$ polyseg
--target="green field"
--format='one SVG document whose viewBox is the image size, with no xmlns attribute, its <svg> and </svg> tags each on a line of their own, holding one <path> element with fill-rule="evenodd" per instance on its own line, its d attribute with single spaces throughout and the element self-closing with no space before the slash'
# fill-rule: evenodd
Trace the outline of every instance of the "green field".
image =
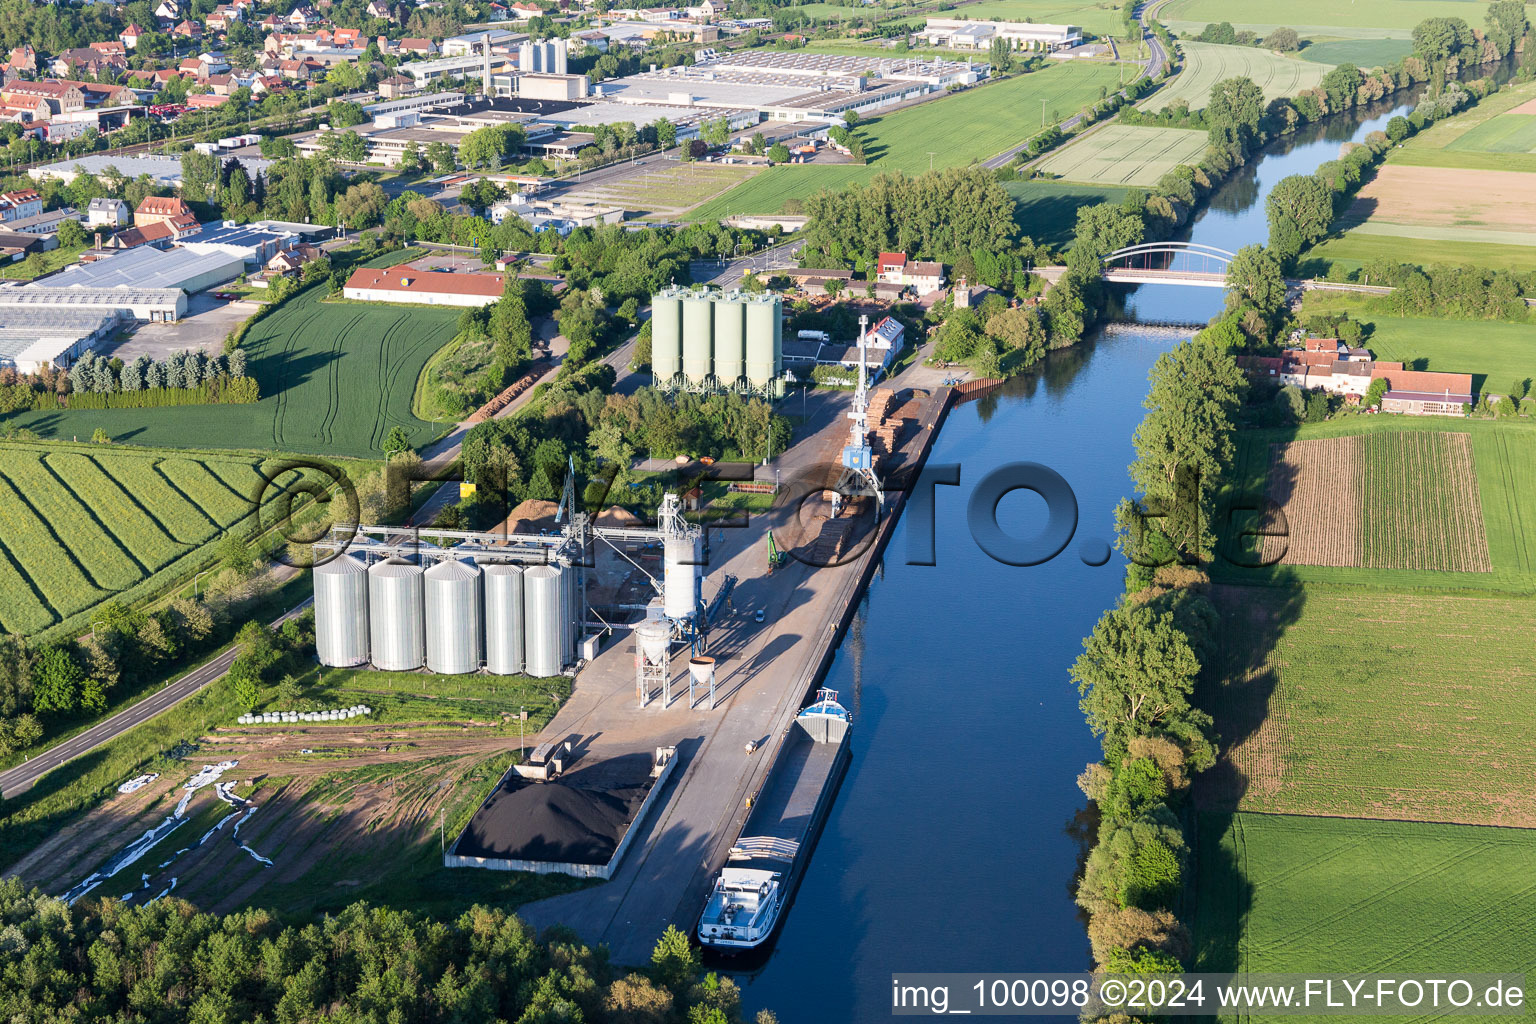
<svg viewBox="0 0 1536 1024">
<path fill-rule="evenodd" d="M 1206 813 L 1199 815 L 1196 847 L 1199 869 L 1194 927 L 1198 971 L 1373 973 L 1438 977 L 1445 970 L 1528 972 L 1536 965 L 1536 935 L 1527 925 L 1536 908 L 1536 833 L 1524 830 L 1433 824 Z M 1255 1015 L 1244 1020 L 1296 1021 L 1345 1019 Z M 1499 1017 L 1454 1017 L 1458 1020 L 1505 1020 Z"/>
<path fill-rule="evenodd" d="M 1536 792 L 1528 785 L 1536 760 L 1526 724 L 1536 718 L 1536 668 L 1525 655 L 1536 620 L 1536 601 L 1525 597 L 1376 590 L 1312 585 L 1301 587 L 1222 587 L 1217 595 L 1227 656 L 1220 683 L 1206 687 L 1200 703 L 1214 715 L 1224 754 L 1203 795 L 1207 806 L 1278 813 L 1521 826 L 1536 826 Z"/>
<path fill-rule="evenodd" d="M 1003 185 L 1016 202 L 1015 219 L 1023 233 L 1036 241 L 1059 247 L 1067 246 L 1072 240 L 1079 208 L 1106 202 L 1119 203 L 1130 190 L 1121 187 L 1077 184 L 1044 180 L 1008 181 Z"/>
<path fill-rule="evenodd" d="M 132 595 L 188 572 L 191 565 L 209 559 L 210 549 L 230 527 L 249 528 L 262 482 L 259 459 L 186 452 L 167 457 L 148 451 L 123 451 L 100 445 L 35 444 L 0 442 L 0 631 L 27 635 L 41 631 L 114 597 Z M 276 486 L 264 498 L 273 501 L 283 492 Z"/>
<path fill-rule="evenodd" d="M 691 220 L 716 220 L 731 214 L 779 214 L 788 199 L 801 199 L 823 188 L 842 188 L 854 182 L 867 181 L 878 173 L 900 171 L 913 176 L 934 169 L 968 165 L 1016 146 L 1039 130 L 1038 115 L 1043 105 L 1047 118 L 1068 116 L 1099 99 L 1101 89 L 1114 89 L 1121 75 L 1116 65 L 1075 61 L 971 89 L 866 121 L 860 127 L 866 141 L 867 165 L 784 165 L 773 167 L 689 213 Z"/>
<path fill-rule="evenodd" d="M 1140 105 L 1144 109 L 1157 113 L 1178 100 L 1184 100 L 1191 110 L 1202 109 L 1208 104 L 1212 88 L 1219 82 L 1234 77 L 1247 77 L 1263 90 L 1266 101 L 1294 95 L 1319 83 L 1329 69 L 1324 65 L 1260 48 L 1182 41 L 1181 45 L 1186 55 L 1185 67 L 1171 82 Z"/>
<path fill-rule="evenodd" d="M 1152 186 L 1170 170 L 1182 164 L 1197 165 L 1209 143 L 1206 131 L 1108 124 L 1046 156 L 1038 166 L 1040 170 L 1069 180 L 1123 186 Z"/>
<path fill-rule="evenodd" d="M 1401 362 L 1430 371 L 1471 372 L 1476 391 L 1507 392 L 1515 381 L 1536 377 L 1536 324 L 1406 318 L 1375 312 L 1377 302 L 1342 293 L 1316 291 L 1307 293 L 1303 306 L 1303 317 L 1320 312 L 1347 312 L 1370 327 L 1367 346 L 1379 359 Z"/>
<path fill-rule="evenodd" d="M 1036 23 L 1067 24 L 1077 26 L 1092 34 L 1120 36 L 1124 32 L 1120 6 L 1113 3 L 1076 3 L 1059 0 L 979 0 L 981 2 L 959 8 L 951 12 L 935 13 L 935 17 L 952 17 L 970 19 L 1010 21 L 1031 21 Z"/>
<path fill-rule="evenodd" d="M 1536 118 L 1528 113 L 1512 113 L 1515 109 L 1536 98 L 1536 82 L 1512 83 L 1470 109 L 1438 122 L 1414 136 L 1392 152 L 1388 161 L 1394 164 L 1474 170 L 1504 170 L 1536 172 L 1536 130 L 1531 127 Z"/>
<path fill-rule="evenodd" d="M 262 399 L 253 405 L 215 405 L 166 408 L 32 412 L 0 418 L 0 425 L 24 427 L 50 438 L 88 437 L 99 427 L 118 442 L 170 447 L 188 446 L 309 452 L 343 456 L 376 457 L 391 426 L 404 426 L 414 446 L 422 446 L 443 431 L 441 426 L 418 419 L 411 412 L 412 396 L 424 362 L 454 336 L 458 310 L 415 306 L 320 301 L 327 293 L 322 285 L 304 291 L 252 327 L 245 340 L 251 374 L 259 380 Z M 370 265 L 388 265 L 402 259 L 396 252 Z"/>
<path fill-rule="evenodd" d="M 1474 229 L 1450 229 L 1452 237 L 1436 238 L 1424 236 L 1440 233 L 1439 229 L 1427 227 L 1403 227 L 1387 224 L 1370 224 L 1366 231 L 1356 227 L 1307 250 L 1303 257 L 1301 269 L 1303 276 L 1321 276 L 1331 264 L 1353 271 L 1374 260 L 1382 259 L 1394 262 L 1408 261 L 1425 267 L 1438 263 L 1454 265 L 1466 264 L 1519 271 L 1536 271 L 1536 244 L 1515 245 L 1472 240 L 1482 233 Z"/>
<path fill-rule="evenodd" d="M 1492 420 L 1380 415 L 1348 417 L 1288 430 L 1245 430 L 1238 433 L 1236 457 L 1227 496 L 1239 508 L 1252 505 L 1255 496 L 1264 495 L 1270 471 L 1271 445 L 1299 439 L 1329 438 L 1381 432 L 1452 431 L 1470 435 L 1478 495 L 1492 572 L 1446 572 L 1429 570 L 1286 564 L 1276 567 L 1250 568 L 1219 558 L 1212 569 L 1218 580 L 1246 583 L 1326 582 L 1372 588 L 1458 588 L 1528 595 L 1536 592 L 1536 423 L 1528 419 Z M 1247 527 L 1240 515 L 1237 525 Z"/>
<path fill-rule="evenodd" d="M 1245 10 L 1227 0 L 1174 0 L 1160 11 L 1161 20 L 1175 31 L 1183 31 L 1190 25 L 1196 33 L 1207 23 L 1229 21 L 1239 30 L 1246 29 L 1264 34 L 1277 27 L 1289 26 L 1304 36 L 1352 36 L 1365 29 L 1372 35 L 1407 38 L 1416 24 L 1429 17 L 1458 17 L 1479 28 L 1484 24 L 1487 4 L 1481 0 L 1357 0 L 1341 3 L 1334 0 L 1295 0 L 1282 6 L 1252 4 L 1248 9 L 1265 20 L 1240 20 Z M 1283 14 L 1285 21 L 1272 20 Z"/>
<path fill-rule="evenodd" d="M 1298 55 L 1305 60 L 1327 65 L 1349 63 L 1361 68 L 1383 67 L 1412 53 L 1412 42 L 1408 39 L 1381 38 L 1377 39 L 1346 39 L 1314 43 L 1305 47 Z"/>
</svg>

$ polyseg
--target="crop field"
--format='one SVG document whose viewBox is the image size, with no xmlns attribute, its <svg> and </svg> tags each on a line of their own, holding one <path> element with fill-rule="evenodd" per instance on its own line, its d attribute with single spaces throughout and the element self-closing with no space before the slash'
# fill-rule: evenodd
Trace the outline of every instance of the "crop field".
<svg viewBox="0 0 1536 1024">
<path fill-rule="evenodd" d="M 1078 209 L 1104 202 L 1119 203 L 1128 192 L 1126 188 L 1037 180 L 1005 182 L 1004 187 L 1016 202 L 1015 219 L 1023 233 L 1036 241 L 1056 246 L 1065 246 L 1071 242 L 1074 233 Z"/>
<path fill-rule="evenodd" d="M 278 450 L 377 458 L 391 426 L 404 426 L 414 447 L 426 444 L 444 429 L 414 416 L 410 409 L 417 379 L 427 359 L 454 336 L 457 310 L 432 307 L 321 301 L 326 291 L 321 287 L 305 290 L 251 328 L 244 343 L 252 375 L 258 378 L 262 399 L 252 405 L 215 405 L 162 408 L 31 412 L 0 418 L 4 424 L 27 428 L 46 438 L 88 437 L 99 427 L 117 442 L 170 447 L 198 446 L 247 450 Z M 393 265 L 403 257 L 396 252 L 369 265 Z"/>
<path fill-rule="evenodd" d="M 1219 587 L 1216 594 L 1227 654 L 1220 683 L 1209 686 L 1201 702 L 1214 716 L 1224 750 L 1202 793 L 1207 806 L 1280 813 L 1536 827 L 1536 792 L 1528 785 L 1536 760 L 1526 724 L 1536 715 L 1536 667 L 1524 653 L 1536 624 L 1536 601 L 1520 597 L 1380 591 L 1311 585 L 1302 588 Z"/>
<path fill-rule="evenodd" d="M 1156 112 L 1179 100 L 1185 101 L 1193 111 L 1207 106 L 1213 86 L 1231 77 L 1247 77 L 1263 90 L 1266 101 L 1291 96 L 1319 84 L 1329 69 L 1325 65 L 1261 48 L 1186 41 L 1180 43 L 1186 55 L 1185 67 L 1169 85 L 1159 90 L 1140 105 L 1144 109 Z"/>
<path fill-rule="evenodd" d="M 1298 55 L 1305 60 L 1327 65 L 1350 63 L 1362 68 L 1383 67 L 1412 53 L 1412 41 L 1405 38 L 1362 38 L 1358 39 L 1344 39 L 1312 43 L 1300 51 Z"/>
<path fill-rule="evenodd" d="M 1045 157 L 1039 166 L 1041 170 L 1068 180 L 1123 186 L 1151 186 L 1175 166 L 1197 164 L 1205 151 L 1208 140 L 1206 132 L 1182 129 L 1133 126 L 1110 124 Z"/>
<path fill-rule="evenodd" d="M 957 166 L 992 157 L 1020 143 L 1039 130 L 1039 114 L 1043 106 L 1048 123 L 1064 118 L 1100 98 L 1100 88 L 1115 88 L 1120 74 L 1114 65 L 1074 61 L 932 100 L 863 122 L 860 127 L 866 142 L 867 165 L 782 165 L 766 171 L 695 209 L 689 217 L 700 220 L 720 219 L 729 213 L 768 214 L 781 212 L 788 199 L 802 199 L 823 188 L 844 188 L 853 182 L 867 181 L 878 173 L 900 171 L 910 175 Z"/>
<path fill-rule="evenodd" d="M 1295 0 L 1282 6 L 1253 5 L 1251 11 L 1269 18 L 1284 15 L 1284 21 L 1237 21 L 1241 11 L 1228 0 L 1176 0 L 1161 10 L 1161 19 L 1177 32 L 1191 25 L 1196 33 L 1207 23 L 1229 21 L 1238 29 L 1249 29 L 1262 34 L 1282 25 L 1291 27 L 1304 36 L 1321 35 L 1350 38 L 1361 32 L 1371 36 L 1407 37 L 1419 22 L 1430 17 L 1456 17 L 1464 19 L 1468 25 L 1483 26 L 1488 4 L 1479 0 L 1355 0 L 1346 4 L 1328 0 Z"/>
<path fill-rule="evenodd" d="M 1235 509 L 1220 546 L 1224 555 L 1213 564 L 1213 572 L 1222 582 L 1263 583 L 1327 582 L 1371 588 L 1405 587 L 1455 588 L 1523 594 L 1536 594 L 1536 474 L 1536 424 L 1528 420 L 1458 420 L 1383 415 L 1354 417 L 1290 430 L 1240 430 L 1231 484 L 1222 497 Z M 1393 465 L 1396 455 L 1419 443 L 1401 438 L 1401 434 L 1469 434 L 1476 485 L 1475 499 L 1464 482 L 1452 493 L 1450 483 Z M 1322 483 L 1297 486 L 1296 480 L 1272 480 L 1274 444 L 1362 436 L 1352 464 L 1347 456 L 1315 457 L 1319 473 L 1343 465 L 1358 473 L 1354 487 L 1335 479 L 1331 496 Z M 1252 538 L 1239 538 L 1239 530 L 1258 530 L 1250 512 L 1260 494 L 1312 503 L 1287 515 L 1292 548 L 1280 563 L 1259 565 Z M 1351 508 L 1358 509 L 1356 565 L 1347 565 L 1339 551 L 1348 542 L 1331 534 Z M 1391 525 L 1402 491 L 1411 491 L 1426 521 L 1420 529 Z M 1384 452 L 1380 473 L 1391 482 L 1371 482 L 1372 452 Z M 1439 564 L 1485 565 L 1476 571 L 1413 567 Z M 1329 551 L 1333 564 L 1302 564 L 1292 559 L 1309 556 L 1320 562 Z M 1481 509 L 1483 541 L 1476 537 L 1475 510 Z M 1430 447 L 1444 453 L 1451 442 L 1440 440 Z M 1371 567 L 1367 559 L 1395 564 L 1390 568 Z M 1273 540 L 1264 539 L 1265 550 L 1274 552 Z"/>
<path fill-rule="evenodd" d="M 981 0 L 981 2 L 958 9 L 955 13 L 935 13 L 935 17 L 962 17 L 968 19 L 1012 21 L 1032 21 L 1038 23 L 1075 25 L 1093 34 L 1121 36 L 1123 29 L 1123 21 L 1119 6 L 1109 2 L 1087 3 L 1058 0 Z"/>
<path fill-rule="evenodd" d="M 1526 272 L 1536 270 L 1536 244 L 1508 244 L 1476 240 L 1518 233 L 1447 228 L 1399 228 L 1371 223 L 1366 229 L 1356 228 L 1305 251 L 1301 268 L 1304 275 L 1322 275 L 1330 265 L 1347 270 L 1358 270 L 1378 258 L 1400 263 L 1407 260 L 1421 266 L 1437 264 L 1470 265 Z M 1424 237 L 1442 233 L 1452 236 L 1445 238 Z M 1527 241 L 1532 236 L 1522 235 Z"/>
<path fill-rule="evenodd" d="M 1402 362 L 1422 370 L 1472 373 L 1474 390 L 1504 394 L 1515 388 L 1516 382 L 1536 377 L 1536 324 L 1492 321 L 1458 321 L 1392 316 L 1376 311 L 1384 301 L 1319 290 L 1306 293 L 1302 311 L 1303 317 L 1326 311 L 1345 311 L 1369 328 L 1367 346 L 1379 359 Z"/>
<path fill-rule="evenodd" d="M 1267 494 L 1284 512 L 1288 536 L 1266 536 L 1265 555 L 1288 564 L 1472 572 L 1491 572 L 1476 482 L 1470 436 L 1464 433 L 1373 433 L 1273 445 Z"/>
<path fill-rule="evenodd" d="M 1532 140 L 1530 125 L 1536 118 L 1536 82 L 1511 83 L 1470 109 L 1436 123 L 1406 142 L 1389 157 L 1389 165 L 1450 168 L 1464 170 L 1536 171 L 1536 140 Z"/>
<path fill-rule="evenodd" d="M 1199 815 L 1196 842 L 1199 869 L 1193 930 L 1197 938 L 1196 971 L 1345 972 L 1433 977 L 1448 964 L 1476 964 L 1479 971 L 1524 972 L 1536 958 L 1536 935 L 1527 925 L 1536 907 L 1536 834 L 1525 830 L 1435 824 L 1207 813 Z M 1295 1021 L 1309 1018 L 1252 1016 L 1245 1020 Z"/>
<path fill-rule="evenodd" d="M 230 528 L 248 528 L 263 477 L 257 459 L 203 455 L 163 458 L 148 452 L 123 452 L 97 446 L 56 446 L 0 442 L 0 631 L 25 635 L 37 633 L 157 577 L 170 578 L 186 560 L 197 560 Z M 283 491 L 274 487 L 264 500 L 275 500 Z"/>
</svg>

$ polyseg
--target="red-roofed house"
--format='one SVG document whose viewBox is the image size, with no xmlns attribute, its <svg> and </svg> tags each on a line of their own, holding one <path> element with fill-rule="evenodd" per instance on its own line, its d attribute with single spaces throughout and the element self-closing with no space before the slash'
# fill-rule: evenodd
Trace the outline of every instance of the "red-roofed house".
<svg viewBox="0 0 1536 1024">
<path fill-rule="evenodd" d="M 192 210 L 182 199 L 174 197 L 147 196 L 141 201 L 134 213 L 134 225 L 141 228 L 156 223 L 163 223 L 176 230 L 197 229 L 199 225 Z"/>
<path fill-rule="evenodd" d="M 420 56 L 427 56 L 437 53 L 437 48 L 430 39 L 409 37 L 400 40 L 397 49 L 399 53 Z"/>
<path fill-rule="evenodd" d="M 879 281 L 899 285 L 903 283 L 902 279 L 907 263 L 907 256 L 903 253 L 881 252 L 877 262 L 877 276 Z"/>
<path fill-rule="evenodd" d="M 1335 339 L 1308 339 L 1302 348 L 1283 349 L 1279 357 L 1238 356 L 1237 363 L 1251 378 L 1262 378 L 1308 390 L 1322 390 L 1343 396 L 1349 402 L 1360 402 L 1375 380 L 1386 380 L 1388 389 L 1382 400 L 1382 411 L 1419 415 L 1462 415 L 1473 402 L 1473 387 L 1471 374 L 1404 370 L 1402 362 L 1374 360 L 1366 348 L 1352 349 Z"/>
<path fill-rule="evenodd" d="M 200 39 L 203 33 L 201 26 L 189 20 L 183 20 L 172 29 L 170 34 L 177 37 L 189 39 Z"/>
<path fill-rule="evenodd" d="M 343 298 L 356 300 L 413 303 L 470 307 L 483 307 L 499 299 L 504 292 L 503 275 L 469 272 L 458 273 L 415 270 L 409 267 L 377 268 L 363 268 L 356 269 L 343 288 Z"/>
<path fill-rule="evenodd" d="M 143 30 L 136 24 L 130 24 L 119 37 L 125 48 L 129 50 L 135 49 L 140 38 L 143 34 Z"/>
</svg>

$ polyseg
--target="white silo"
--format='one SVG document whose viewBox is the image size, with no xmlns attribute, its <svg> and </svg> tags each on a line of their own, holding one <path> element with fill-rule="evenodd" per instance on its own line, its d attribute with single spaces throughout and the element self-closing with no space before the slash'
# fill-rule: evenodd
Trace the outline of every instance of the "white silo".
<svg viewBox="0 0 1536 1024">
<path fill-rule="evenodd" d="M 713 302 L 709 294 L 702 292 L 691 292 L 683 299 L 682 348 L 682 366 L 684 375 L 690 384 L 703 383 L 712 373 L 711 350 L 712 346 Z"/>
<path fill-rule="evenodd" d="M 484 582 L 485 663 L 487 671 L 500 675 L 510 675 L 522 672 L 524 663 L 523 568 L 517 565 L 491 564 L 483 567 Z"/>
<path fill-rule="evenodd" d="M 701 597 L 703 563 L 703 543 L 701 534 L 667 535 L 664 542 L 663 607 L 666 617 L 674 619 L 690 618 L 695 612 Z"/>
<path fill-rule="evenodd" d="M 373 666 L 384 671 L 410 671 L 422 667 L 425 658 L 424 641 L 424 581 L 421 567 L 401 559 L 391 559 L 376 563 L 369 568 L 370 646 Z"/>
<path fill-rule="evenodd" d="M 330 667 L 354 667 L 368 662 L 368 569 L 361 560 L 349 554 L 340 555 L 314 567 L 313 576 L 317 657 L 321 664 Z"/>
<path fill-rule="evenodd" d="M 780 299 L 776 296 L 752 297 L 746 304 L 746 375 L 750 384 L 757 389 L 765 388 L 780 375 L 782 366 L 782 319 Z"/>
<path fill-rule="evenodd" d="M 565 620 L 560 568 L 548 565 L 527 567 L 524 575 L 525 671 L 529 676 L 544 677 L 558 675 L 563 665 L 562 657 L 564 648 L 561 638 Z"/>
<path fill-rule="evenodd" d="M 430 671 L 446 674 L 463 674 L 477 672 L 481 663 L 482 613 L 481 569 L 473 563 L 457 559 L 445 559 L 424 572 L 426 639 L 425 664 Z"/>
<path fill-rule="evenodd" d="M 670 287 L 652 297 L 652 355 L 651 362 L 656 382 L 670 382 L 682 369 L 682 290 Z"/>
<path fill-rule="evenodd" d="M 745 373 L 745 306 L 738 292 L 719 298 L 714 304 L 713 331 L 713 369 L 718 382 L 725 387 L 732 387 Z"/>
</svg>

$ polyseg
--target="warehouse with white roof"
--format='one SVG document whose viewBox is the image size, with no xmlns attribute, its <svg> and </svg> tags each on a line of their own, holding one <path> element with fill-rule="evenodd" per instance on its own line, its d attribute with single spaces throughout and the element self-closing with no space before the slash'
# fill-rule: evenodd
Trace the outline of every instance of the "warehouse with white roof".
<svg viewBox="0 0 1536 1024">
<path fill-rule="evenodd" d="M 4 305 L 0 298 L 0 367 L 11 367 L 23 373 L 35 373 L 49 365 L 65 369 L 81 354 L 113 334 L 120 322 L 115 313 L 104 310 L 58 310 L 36 307 Z"/>
</svg>

